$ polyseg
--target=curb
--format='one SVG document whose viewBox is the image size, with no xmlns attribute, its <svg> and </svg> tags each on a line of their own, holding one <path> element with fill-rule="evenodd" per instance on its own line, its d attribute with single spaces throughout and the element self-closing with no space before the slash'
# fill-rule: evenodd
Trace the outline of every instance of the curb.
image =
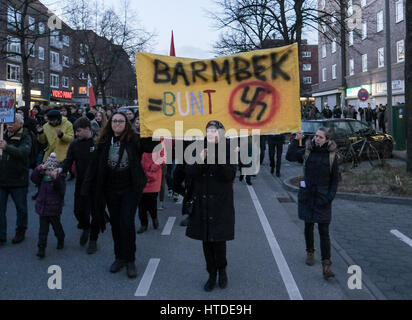
<svg viewBox="0 0 412 320">
<path fill-rule="evenodd" d="M 412 198 L 395 197 L 383 196 L 363 194 L 347 193 L 341 192 L 337 192 L 335 198 L 347 200 L 358 201 L 368 202 L 383 203 L 389 204 L 408 205 L 412 205 Z M 300 189 L 298 188 L 288 182 L 295 177 L 290 177 L 282 181 L 283 187 L 289 191 L 296 192 Z"/>
</svg>

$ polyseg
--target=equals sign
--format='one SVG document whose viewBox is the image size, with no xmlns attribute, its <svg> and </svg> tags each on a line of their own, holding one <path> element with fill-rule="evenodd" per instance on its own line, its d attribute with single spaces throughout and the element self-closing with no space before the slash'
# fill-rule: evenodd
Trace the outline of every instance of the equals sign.
<svg viewBox="0 0 412 320">
<path fill-rule="evenodd" d="M 162 106 L 163 104 L 162 100 L 158 99 L 149 99 L 149 110 L 154 111 L 162 111 Z"/>
</svg>

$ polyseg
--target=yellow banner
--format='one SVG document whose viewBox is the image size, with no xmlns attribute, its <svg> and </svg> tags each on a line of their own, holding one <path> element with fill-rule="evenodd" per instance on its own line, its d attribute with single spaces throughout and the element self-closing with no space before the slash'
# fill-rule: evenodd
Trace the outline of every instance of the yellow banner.
<svg viewBox="0 0 412 320">
<path fill-rule="evenodd" d="M 298 48 L 297 44 L 279 48 L 260 50 L 207 60 L 200 60 L 141 53 L 137 53 L 136 62 L 141 137 L 147 137 L 164 135 L 154 131 L 161 129 L 169 130 L 172 136 L 179 138 L 183 137 L 182 130 L 175 130 L 177 123 L 183 123 L 185 132 L 190 129 L 199 129 L 204 135 L 207 122 L 211 120 L 218 120 L 224 124 L 226 130 L 233 129 L 227 134 L 233 136 L 235 131 L 242 129 L 260 129 L 262 134 L 292 132 L 300 130 L 301 124 Z M 192 132 L 191 136 L 200 135 Z"/>
</svg>

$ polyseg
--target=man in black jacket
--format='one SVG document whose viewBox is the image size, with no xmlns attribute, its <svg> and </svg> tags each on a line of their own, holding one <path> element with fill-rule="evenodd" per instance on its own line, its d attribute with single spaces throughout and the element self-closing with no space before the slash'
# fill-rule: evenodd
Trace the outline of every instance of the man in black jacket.
<svg viewBox="0 0 412 320">
<path fill-rule="evenodd" d="M 74 212 L 75 216 L 78 221 L 78 228 L 83 230 L 80 240 L 80 245 L 83 246 L 88 242 L 90 236 L 89 246 L 87 250 L 88 254 L 94 254 L 97 250 L 97 242 L 99 230 L 98 226 L 96 226 L 93 220 L 90 223 L 91 213 L 91 197 L 81 196 L 81 188 L 89 165 L 92 159 L 95 149 L 95 144 L 93 139 L 90 121 L 86 117 L 82 117 L 74 122 L 74 128 L 77 138 L 70 144 L 66 158 L 61 165 L 60 172 L 68 172 L 72 167 L 73 163 L 75 163 L 76 175 L 76 179 L 74 199 Z"/>
</svg>

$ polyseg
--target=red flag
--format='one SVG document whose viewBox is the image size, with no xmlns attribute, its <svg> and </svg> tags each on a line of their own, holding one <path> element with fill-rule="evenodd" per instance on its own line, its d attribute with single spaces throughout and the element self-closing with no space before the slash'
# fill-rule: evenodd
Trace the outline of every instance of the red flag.
<svg viewBox="0 0 412 320">
<path fill-rule="evenodd" d="M 172 31 L 171 43 L 170 50 L 170 56 L 176 56 L 175 51 L 174 42 L 173 29 Z"/>
<path fill-rule="evenodd" d="M 89 106 L 92 107 L 97 105 L 94 93 L 93 86 L 91 80 L 90 75 L 88 75 L 88 91 L 87 91 L 89 99 Z"/>
</svg>

